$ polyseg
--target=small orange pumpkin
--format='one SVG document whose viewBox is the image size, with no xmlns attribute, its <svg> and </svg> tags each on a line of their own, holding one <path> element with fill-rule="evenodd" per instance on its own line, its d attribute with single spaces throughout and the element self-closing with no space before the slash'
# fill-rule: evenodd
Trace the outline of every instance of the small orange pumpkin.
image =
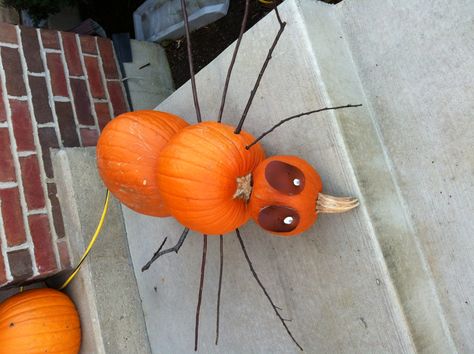
<svg viewBox="0 0 474 354">
<path fill-rule="evenodd" d="M 179 117 L 168 113 L 150 110 L 130 112 L 118 116 L 107 124 L 100 136 L 97 146 L 97 163 L 100 175 L 105 184 L 112 194 L 124 204 L 137 212 L 148 215 L 161 217 L 170 215 L 168 209 L 163 205 L 160 192 L 156 183 L 156 166 L 157 158 L 163 148 L 174 135 L 189 124 Z"/>
<path fill-rule="evenodd" d="M 244 148 L 255 139 L 248 133 L 243 131 L 239 134 L 234 133 L 235 128 L 225 124 L 210 121 L 189 126 L 176 134 L 162 150 L 158 158 L 157 169 L 157 184 L 166 207 L 179 222 L 186 227 L 205 234 L 224 234 L 234 230 L 248 221 L 250 215 L 247 201 L 250 190 L 245 190 L 238 187 L 246 185 L 243 181 L 250 180 L 252 171 L 264 158 L 264 150 L 259 143 L 248 150 Z"/>
<path fill-rule="evenodd" d="M 264 229 L 277 235 L 285 236 L 296 235 L 308 229 L 317 220 L 317 200 L 322 188 L 322 182 L 319 175 L 312 166 L 303 159 L 293 156 L 271 156 L 258 165 L 253 174 L 253 184 L 250 205 L 251 215 L 255 222 Z"/>
<path fill-rule="evenodd" d="M 73 303 L 68 296 L 59 291 L 51 289 L 34 289 L 17 294 L 4 301 L 0 306 L 0 354 L 49 353 L 77 354 L 80 348 L 81 338 L 81 332 L 79 316 Z"/>
</svg>

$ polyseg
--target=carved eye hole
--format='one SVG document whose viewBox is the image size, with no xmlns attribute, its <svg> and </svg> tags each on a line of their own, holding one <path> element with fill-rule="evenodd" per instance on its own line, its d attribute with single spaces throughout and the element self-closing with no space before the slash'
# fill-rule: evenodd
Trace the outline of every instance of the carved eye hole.
<svg viewBox="0 0 474 354">
<path fill-rule="evenodd" d="M 276 232 L 289 232 L 294 230 L 298 226 L 300 219 L 300 217 L 298 213 L 295 209 L 283 206 L 269 206 L 262 209 L 259 214 L 258 221 L 259 225 L 266 230 Z"/>
<path fill-rule="evenodd" d="M 303 191 L 305 183 L 305 177 L 303 172 L 299 169 L 289 164 L 279 161 L 272 161 L 267 164 L 265 171 L 265 177 L 271 187 L 272 187 L 281 193 L 287 195 L 295 195 L 300 193 Z"/>
</svg>

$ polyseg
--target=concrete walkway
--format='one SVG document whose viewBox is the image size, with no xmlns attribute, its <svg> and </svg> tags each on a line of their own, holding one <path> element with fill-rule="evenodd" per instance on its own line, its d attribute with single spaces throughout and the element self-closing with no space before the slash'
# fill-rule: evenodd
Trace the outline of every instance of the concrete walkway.
<svg viewBox="0 0 474 354">
<path fill-rule="evenodd" d="M 277 304 L 292 321 L 288 324 L 307 352 L 411 352 L 440 353 L 473 351 L 474 288 L 473 165 L 473 79 L 474 65 L 472 28 L 474 4 L 467 0 L 458 2 L 402 1 L 345 1 L 336 6 L 305 0 L 287 0 L 281 7 L 281 15 L 288 24 L 259 89 L 244 129 L 257 135 L 288 115 L 332 105 L 363 103 L 363 108 L 322 114 L 295 121 L 279 129 L 263 142 L 268 154 L 295 154 L 308 160 L 322 175 L 325 193 L 359 196 L 363 204 L 356 212 L 338 216 L 321 216 L 316 225 L 301 237 L 286 239 L 271 237 L 251 223 L 242 229 L 254 265 Z M 202 239 L 197 233 L 189 237 L 179 254 L 162 258 L 146 273 L 139 271 L 166 235 L 170 245 L 177 240 L 182 227 L 171 219 L 153 219 L 124 210 L 127 231 L 152 349 L 156 352 L 193 352 L 194 314 L 196 304 Z M 298 352 L 279 323 L 249 271 L 234 235 L 226 235 L 220 346 L 214 346 L 215 307 L 218 275 L 218 239 L 210 239 L 201 322 L 199 351 L 205 353 L 283 353 Z M 231 83 L 224 122 L 236 124 L 267 51 L 278 29 L 276 19 L 270 14 L 245 35 Z M 204 118 L 211 120 L 217 116 L 220 96 L 232 50 L 232 46 L 200 73 L 197 79 L 200 102 Z M 194 122 L 195 117 L 189 84 L 184 86 L 158 107 Z"/>
</svg>

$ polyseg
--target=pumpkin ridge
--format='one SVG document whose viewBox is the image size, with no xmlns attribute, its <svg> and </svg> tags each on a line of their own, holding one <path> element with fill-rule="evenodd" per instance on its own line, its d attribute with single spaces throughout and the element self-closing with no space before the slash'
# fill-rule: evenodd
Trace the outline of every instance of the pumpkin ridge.
<svg viewBox="0 0 474 354">
<path fill-rule="evenodd" d="M 142 138 L 142 135 L 133 134 L 133 133 L 129 131 L 125 132 L 120 130 L 115 127 L 111 126 L 108 130 L 107 134 L 121 135 L 122 139 L 126 139 L 130 137 L 131 136 L 138 137 Z M 153 133 L 155 139 L 160 138 L 164 140 L 168 140 L 170 137 L 176 134 L 176 132 L 173 134 L 171 131 L 170 134 L 163 134 L 163 133 L 160 129 L 156 128 L 154 129 L 150 129 Z M 146 143 L 147 139 L 141 139 L 140 141 Z M 113 140 L 115 141 L 116 139 L 109 138 L 109 140 Z M 145 144 L 145 146 L 149 147 L 149 144 Z M 113 138 L 116 138 L 115 135 Z"/>
<path fill-rule="evenodd" d="M 43 294 L 34 294 L 28 297 L 24 296 L 20 299 L 16 301 L 9 301 L 11 298 L 0 304 L 0 315 L 5 311 L 16 307 L 20 307 L 29 302 L 35 301 L 40 299 L 44 299 L 49 302 L 53 298 L 61 302 L 55 306 L 61 305 L 62 306 L 67 304 L 72 306 L 71 302 L 66 299 L 62 296 L 58 296 L 56 293 L 52 293 L 47 296 Z M 28 294 L 28 292 L 24 292 L 24 294 Z M 20 296 L 21 294 L 17 295 Z"/>
<path fill-rule="evenodd" d="M 210 171 L 208 166 L 203 166 L 195 163 L 195 161 L 190 161 L 185 159 L 181 157 L 177 157 L 173 156 L 174 157 L 169 157 L 165 155 L 161 156 L 161 154 L 159 158 L 161 160 L 166 160 L 166 159 L 170 160 L 175 161 L 177 160 L 182 162 L 193 166 L 202 169 L 208 173 L 210 173 L 211 171 Z M 212 173 L 224 178 L 231 180 L 234 180 L 230 177 L 219 173 L 215 173 L 217 172 L 213 170 Z M 158 172 L 159 174 L 162 172 Z"/>
<path fill-rule="evenodd" d="M 187 132 L 188 135 L 193 136 L 194 139 L 200 139 L 203 144 L 211 145 L 216 148 L 216 150 L 225 155 L 226 151 L 221 148 L 222 147 L 217 148 L 217 145 L 213 144 L 213 140 L 211 138 L 209 141 L 205 139 L 201 136 L 193 133 L 195 132 L 191 130 Z M 184 148 L 189 149 L 196 152 L 196 147 L 192 145 L 188 145 L 186 140 L 182 139 L 178 141 L 173 141 L 174 145 L 182 146 Z M 226 159 L 221 163 L 225 164 L 226 168 L 233 170 L 237 170 L 237 166 L 234 159 Z M 200 149 L 199 154 L 213 157 L 212 152 L 207 151 L 207 149 Z M 208 152 L 208 154 L 205 153 Z"/>
<path fill-rule="evenodd" d="M 229 153 L 225 147 L 218 143 L 217 142 L 216 144 L 214 139 L 205 140 L 202 136 L 198 134 L 196 130 L 189 130 L 188 134 L 189 134 L 204 141 L 204 142 L 208 144 L 212 144 L 216 149 L 221 151 L 224 155 L 228 157 Z M 213 136 L 224 136 L 229 145 L 232 145 L 234 150 L 237 151 L 236 147 L 229 138 L 222 134 L 220 134 L 215 130 L 217 129 L 208 129 L 210 131 L 215 135 Z M 239 165 L 243 163 L 242 156 L 238 154 L 240 161 L 236 161 L 235 159 L 232 159 L 233 164 L 236 171 L 240 170 L 239 169 Z M 235 156 L 232 153 L 231 156 Z M 207 128 L 210 127 L 206 125 Z"/>
<path fill-rule="evenodd" d="M 250 217 L 248 209 L 241 210 L 241 207 L 233 206 L 230 208 L 218 208 L 217 211 L 223 211 L 223 214 L 218 214 L 216 219 L 216 214 L 208 214 L 204 216 L 198 215 L 194 215 L 190 216 L 187 212 L 187 219 L 192 224 L 197 221 L 201 226 L 204 220 L 206 223 L 207 230 L 199 230 L 199 227 L 194 227 L 190 224 L 190 228 L 197 231 L 213 235 L 216 234 L 225 234 L 239 227 L 247 222 Z M 210 232 L 210 229 L 220 229 L 217 231 Z"/>
<path fill-rule="evenodd" d="M 194 201 L 213 201 L 215 200 L 221 202 L 223 198 L 224 197 L 220 196 L 217 198 L 200 198 L 184 197 L 181 195 L 177 195 L 172 193 L 168 191 L 162 191 L 161 193 L 172 197 L 175 198 L 183 199 L 183 202 L 186 202 L 187 200 Z"/>
<path fill-rule="evenodd" d="M 254 140 L 253 136 L 249 132 L 243 131 L 239 134 L 234 134 L 232 130 L 234 129 L 227 125 L 224 126 L 231 128 L 233 135 L 239 136 L 239 140 L 233 139 L 223 134 L 223 132 L 212 125 L 209 127 L 223 136 L 228 140 L 235 146 L 238 153 L 243 163 L 240 168 L 243 170 L 243 174 L 241 175 L 239 170 L 239 177 L 240 177 L 249 173 L 253 171 L 250 169 L 251 165 L 256 165 L 252 168 L 254 169 L 259 162 L 253 160 L 257 158 L 258 154 L 251 154 L 250 150 L 244 149 L 247 144 L 246 140 L 249 139 L 249 143 Z M 252 160 L 250 162 L 246 154 L 249 154 L 250 157 L 252 157 Z M 265 156 L 261 156 L 260 162 Z"/>
<path fill-rule="evenodd" d="M 219 160 L 215 159 L 213 154 L 206 150 L 208 149 L 199 148 L 198 146 L 194 146 L 187 145 L 181 141 L 174 141 L 173 146 L 177 148 L 181 147 L 186 150 L 194 152 L 200 156 L 205 157 L 208 159 L 213 159 L 215 164 L 215 169 L 219 171 L 226 171 L 233 172 L 235 169 L 229 161 L 231 159 L 223 159 Z M 202 143 L 208 143 L 203 140 Z"/>
<path fill-rule="evenodd" d="M 188 202 L 188 205 L 184 207 L 180 208 L 173 208 L 173 211 L 184 212 L 188 211 L 197 212 L 202 211 L 203 213 L 207 213 L 208 209 L 204 210 L 203 211 L 202 205 L 196 205 L 192 208 L 191 209 Z M 218 198 L 220 199 L 212 199 L 211 201 L 217 202 L 214 204 L 209 204 L 210 199 L 200 200 L 191 200 L 196 204 L 197 204 L 202 201 L 202 202 L 206 202 L 206 207 L 209 206 L 209 209 L 213 209 L 217 208 L 222 206 L 222 198 Z M 184 198 L 174 197 L 173 198 L 179 199 L 183 199 L 183 204 L 188 201 L 190 200 L 188 199 L 184 200 Z"/>
<path fill-rule="evenodd" d="M 34 311 L 47 309 L 48 308 L 53 308 L 60 309 L 64 308 L 69 309 L 75 309 L 75 306 L 65 306 L 61 304 L 54 304 L 56 305 L 42 306 L 35 306 L 35 307 Z M 2 321 L 4 320 L 8 322 L 8 320 L 12 318 L 12 317 L 24 315 L 26 313 L 31 313 L 31 309 L 26 309 L 20 312 L 16 312 L 12 313 L 9 317 L 2 317 Z M 13 312 L 14 308 L 10 310 Z"/>
<path fill-rule="evenodd" d="M 160 176 L 162 176 L 166 178 L 178 179 L 182 180 L 189 181 L 199 184 L 205 185 L 207 187 L 212 183 L 201 181 L 203 180 L 194 179 L 186 177 L 184 177 L 176 175 L 171 175 L 164 173 L 160 172 Z M 231 178 L 228 179 L 231 180 Z"/>
<path fill-rule="evenodd" d="M 69 325 L 69 327 L 65 328 L 65 327 L 60 329 L 54 330 L 49 329 L 51 328 L 46 328 L 42 331 L 37 330 L 34 334 L 26 333 L 20 334 L 14 333 L 14 337 L 19 339 L 22 338 L 35 337 L 33 336 L 52 334 L 58 334 L 64 332 L 69 333 L 69 331 L 74 330 L 80 329 L 80 326 L 75 326 Z M 7 338 L 10 336 L 6 336 Z"/>
<path fill-rule="evenodd" d="M 129 112 L 127 118 L 135 123 L 140 124 L 145 124 L 149 127 L 157 131 L 158 131 L 162 128 L 168 129 L 168 133 L 172 133 L 178 128 L 184 128 L 190 125 L 182 118 L 178 116 L 165 112 L 152 110 L 147 112 L 146 113 L 145 118 L 136 116 L 137 115 L 129 113 L 139 113 L 144 111 L 139 111 Z M 158 121 L 166 125 L 166 127 L 161 127 L 158 130 L 155 123 Z M 164 117 L 156 118 L 160 114 L 164 114 Z M 179 118 L 179 120 L 171 121 L 175 118 Z M 168 118 L 173 117 L 172 120 Z"/>
<path fill-rule="evenodd" d="M 223 132 L 212 125 L 207 126 L 213 131 L 219 134 L 232 144 L 234 146 L 235 150 L 240 158 L 241 162 L 241 164 L 239 164 L 239 167 L 242 168 L 246 167 L 246 160 L 242 153 L 242 148 L 246 149 L 245 148 L 245 146 L 239 146 L 236 141 L 223 133 Z M 223 126 L 227 127 L 229 126 L 225 125 Z"/>
</svg>

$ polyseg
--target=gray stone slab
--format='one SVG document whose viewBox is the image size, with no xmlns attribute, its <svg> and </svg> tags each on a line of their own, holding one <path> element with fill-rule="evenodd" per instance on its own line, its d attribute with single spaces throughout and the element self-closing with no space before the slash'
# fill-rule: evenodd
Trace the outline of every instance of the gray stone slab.
<svg viewBox="0 0 474 354">
<path fill-rule="evenodd" d="M 325 192 L 337 195 L 354 195 L 362 198 L 362 206 L 354 212 L 338 216 L 321 216 L 315 226 L 299 237 L 287 239 L 270 236 L 251 223 L 241 229 L 254 265 L 275 301 L 292 321 L 288 324 L 307 352 L 355 352 L 368 353 L 391 352 L 414 352 L 415 348 L 405 315 L 380 245 L 378 231 L 373 227 L 371 210 L 365 202 L 359 171 L 354 169 L 353 157 L 340 122 L 348 116 L 354 130 L 360 131 L 358 119 L 366 124 L 374 121 L 346 42 L 338 37 L 341 30 L 335 13 L 338 8 L 311 1 L 287 1 L 281 6 L 281 15 L 288 24 L 262 82 L 244 128 L 256 136 L 286 116 L 326 106 L 353 103 L 364 103 L 364 108 L 312 116 L 288 124 L 264 140 L 263 144 L 268 154 L 293 154 L 303 157 L 318 169 L 323 179 Z M 196 304 L 202 240 L 199 234 L 191 234 L 178 256 L 163 257 L 144 274 L 139 270 L 167 235 L 174 243 L 181 232 L 181 226 L 171 219 L 156 219 L 138 215 L 125 208 L 124 213 L 129 241 L 153 352 L 193 352 L 194 314 Z M 218 239 L 210 239 L 200 334 L 200 352 L 251 353 L 281 353 L 298 352 L 275 317 L 273 312 L 251 275 L 234 235 L 225 235 L 225 266 L 221 320 L 221 334 L 219 346 L 214 345 L 215 308 L 218 274 Z M 270 14 L 245 35 L 230 86 L 224 121 L 233 124 L 237 122 L 278 27 L 274 17 Z M 232 46 L 197 75 L 197 84 L 204 120 L 212 120 L 217 116 L 220 96 L 233 48 Z M 195 122 L 190 85 L 186 84 L 157 108 L 174 113 Z M 332 72 L 325 71 L 319 60 L 320 48 L 314 46 L 313 37 L 318 29 L 322 36 L 334 33 L 333 57 L 344 56 Z M 376 155 L 369 162 L 383 170 L 387 168 L 385 157 Z M 310 7 L 314 16 L 321 16 L 319 22 L 305 16 Z M 344 96 L 332 95 L 339 90 L 348 93 Z M 420 279 L 427 275 L 422 269 Z M 324 57 L 330 63 L 334 58 Z M 325 85 L 328 79 L 333 85 Z"/>
<path fill-rule="evenodd" d="M 420 352 L 474 352 L 474 256 L 474 202 L 474 74 L 474 2 L 469 0 L 451 1 L 344 1 L 336 12 L 351 50 L 371 110 L 378 136 L 382 144 L 403 212 L 404 222 L 390 216 L 398 214 L 378 214 L 378 220 L 374 218 L 375 228 L 383 216 L 397 226 L 408 224 L 414 239 L 379 233 L 381 245 L 396 284 Z M 430 288 L 414 269 L 412 262 L 405 262 L 412 246 L 423 259 L 423 265 L 435 285 Z M 366 163 L 355 145 L 361 139 L 353 139 L 348 136 L 352 141 L 353 160 L 357 170 L 363 175 Z M 377 203 L 376 190 L 371 190 L 373 207 L 381 207 L 382 202 Z M 365 185 L 368 191 L 375 178 L 367 177 Z M 432 317 L 438 308 L 438 317 L 444 317 L 444 321 L 437 321 Z"/>
<path fill-rule="evenodd" d="M 132 50 L 133 62 L 129 63 L 123 63 L 126 77 L 128 78 L 127 82 L 134 110 L 147 109 L 152 109 L 174 92 L 174 86 L 168 61 L 164 48 L 155 43 L 132 40 L 130 42 Z M 150 64 L 141 69 L 139 68 L 147 64 Z"/>
<path fill-rule="evenodd" d="M 79 272 L 67 288 L 80 313 L 83 338 L 81 354 L 104 353 L 116 354 L 121 353 L 145 354 L 150 352 L 140 300 L 130 258 L 120 204 L 112 198 L 111 199 L 106 219 L 102 230 L 91 252 Z M 95 230 L 101 215 L 106 191 L 97 173 L 94 148 L 71 148 L 53 152 L 53 163 L 65 225 L 74 255 L 75 263 L 79 260 Z"/>
</svg>

